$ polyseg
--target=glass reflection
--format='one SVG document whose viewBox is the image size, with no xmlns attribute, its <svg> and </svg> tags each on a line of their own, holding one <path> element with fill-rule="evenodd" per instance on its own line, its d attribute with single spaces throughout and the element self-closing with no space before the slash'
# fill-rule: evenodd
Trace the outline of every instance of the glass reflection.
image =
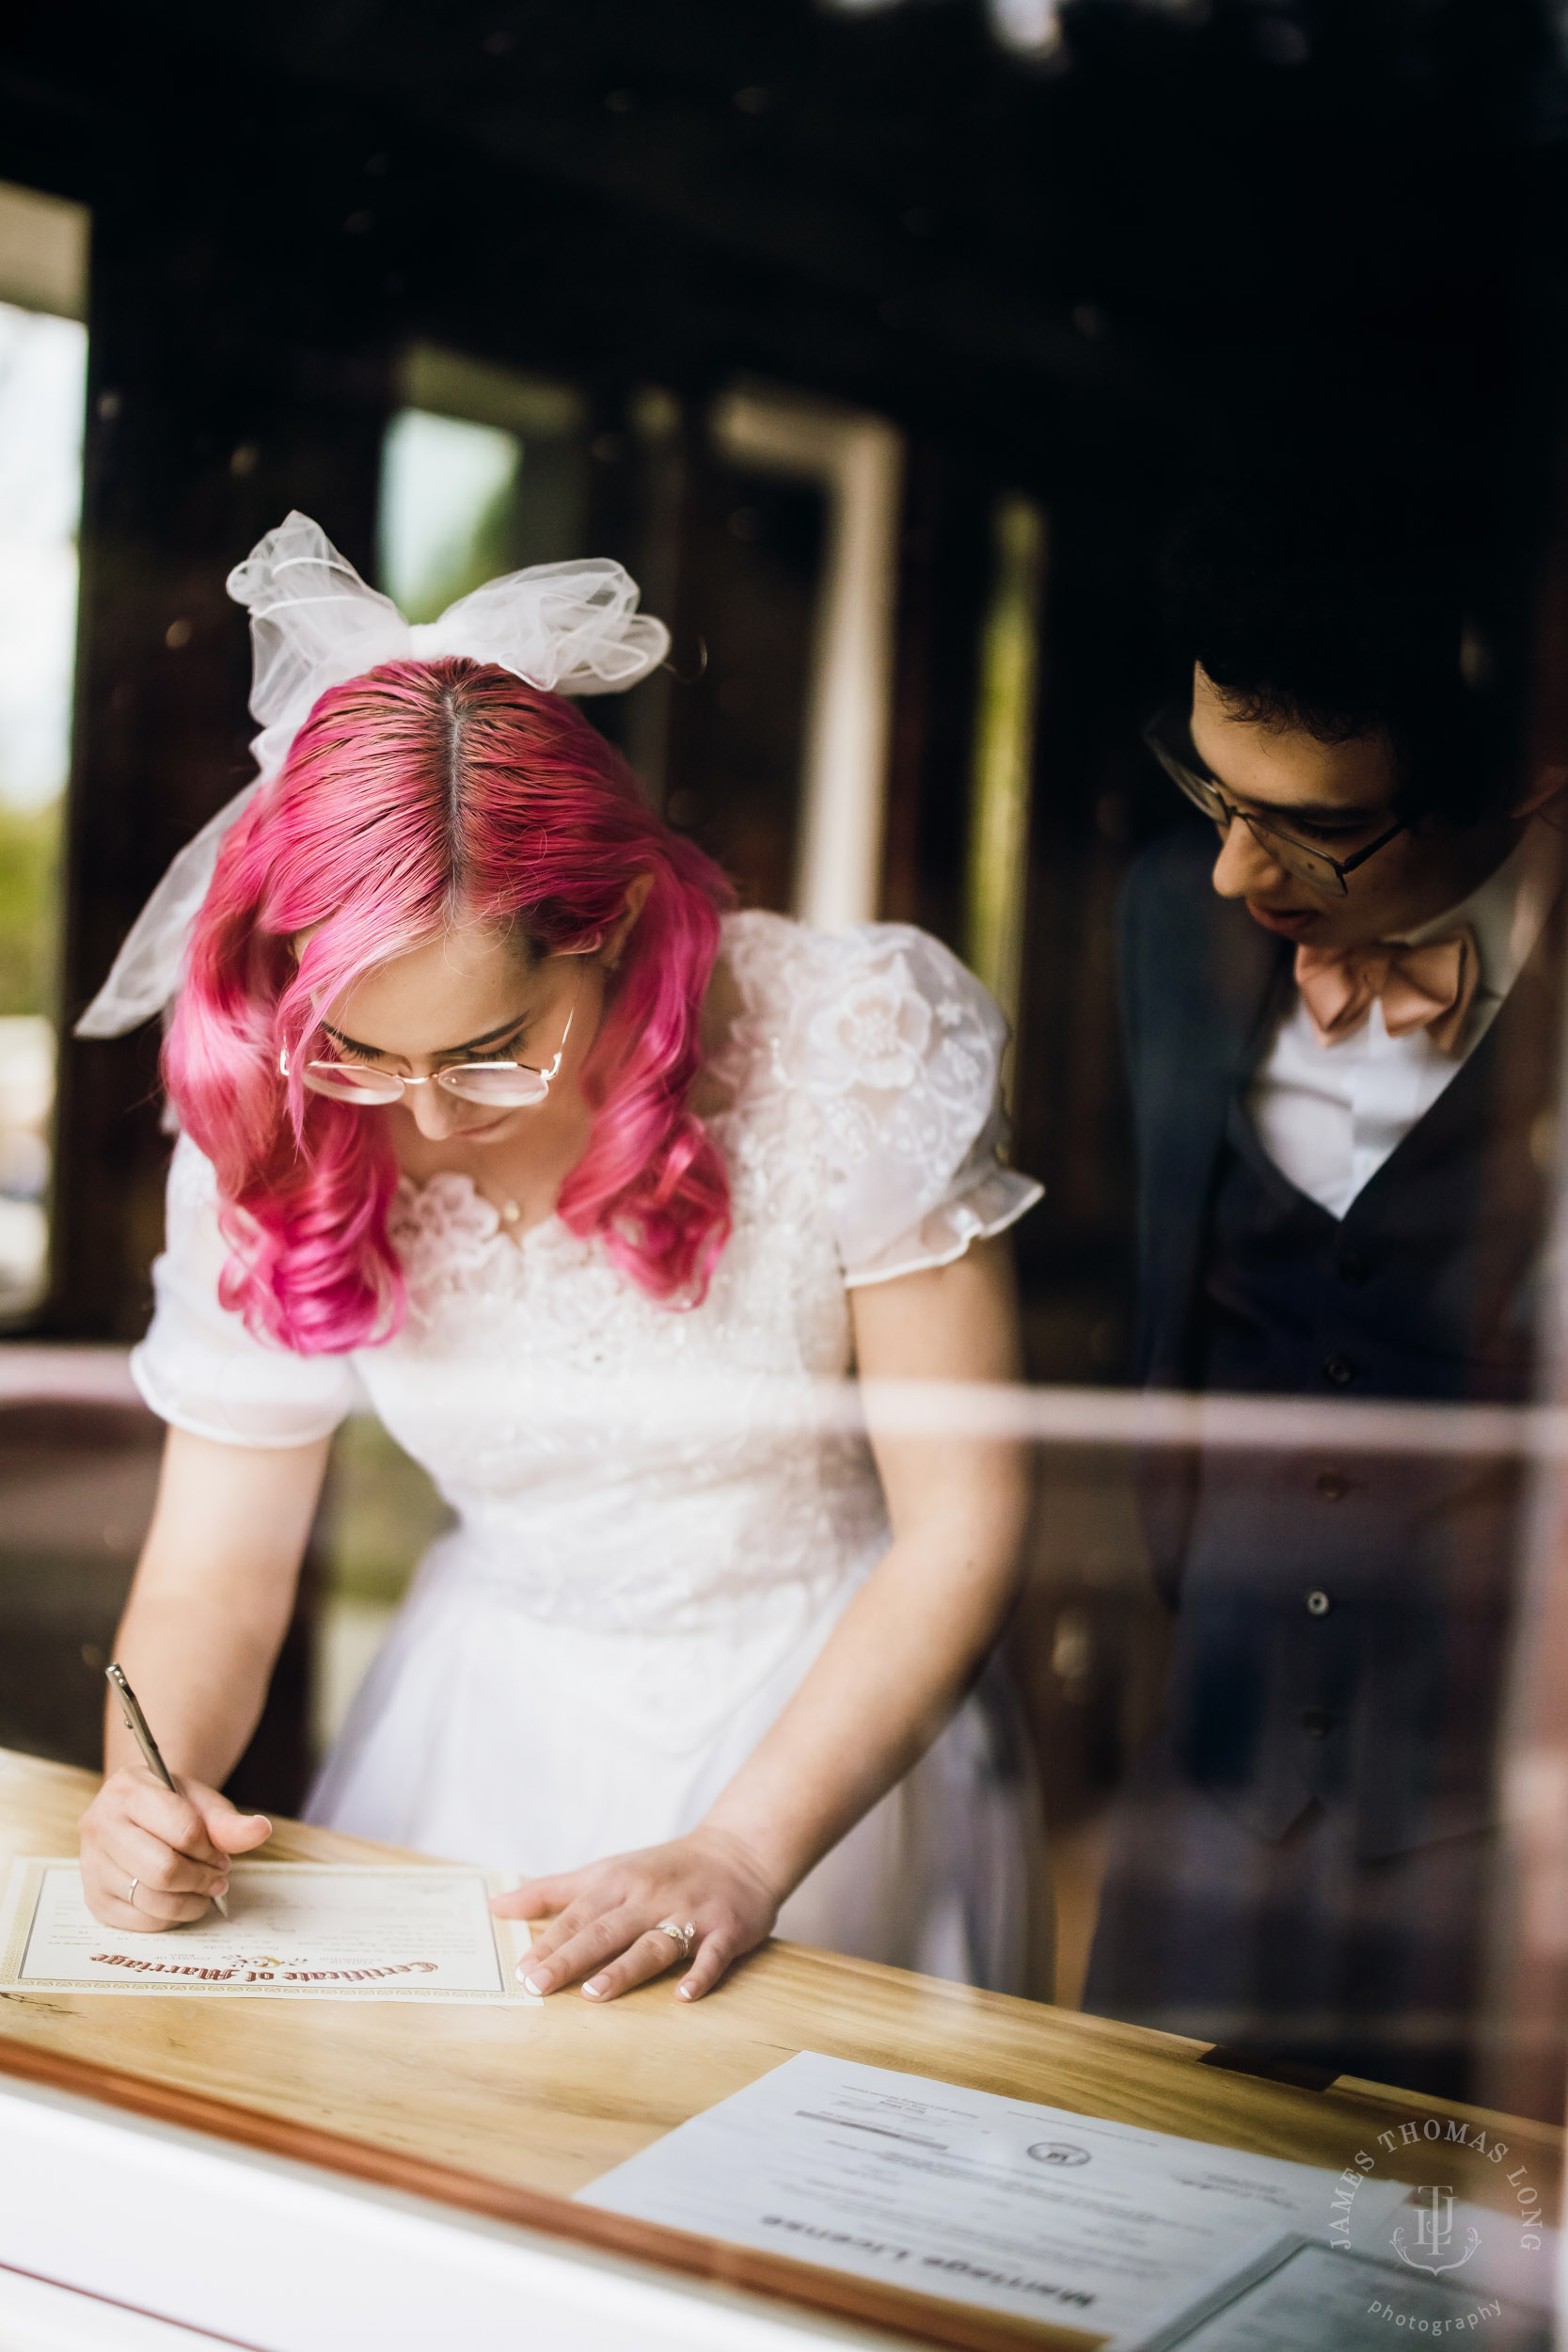
<svg viewBox="0 0 1568 2352">
<path fill-rule="evenodd" d="M 1527 1480 L 1504 1431 L 1495 1451 L 1465 1452 L 1428 1427 L 1413 1446 L 1335 1445 L 1333 1401 L 1525 1404 L 1535 1391 L 1543 1258 L 1554 1203 L 1540 1145 L 1554 1118 L 1563 944 L 1561 771 L 1515 777 L 1505 711 L 1460 655 L 1476 612 L 1476 547 L 1444 501 L 1344 468 L 1238 481 L 1189 518 L 1169 565 L 1170 621 L 1201 768 L 1251 823 L 1171 833 L 1133 865 L 1123 905 L 1122 975 L 1143 1193 L 1140 1374 L 1152 1387 L 1315 1401 L 1274 1446 L 1227 1447 L 1222 1409 L 1208 1447 L 1150 1454 L 1142 1485 L 1153 1575 L 1175 1617 L 1164 1722 L 1118 1806 L 1085 2004 L 1268 2058 L 1464 2098 L 1485 2076 L 1487 1934 L 1499 1848 L 1497 1754 L 1507 1688 Z M 1275 843 L 1275 829 L 1337 862 L 1323 886 Z"/>
</svg>

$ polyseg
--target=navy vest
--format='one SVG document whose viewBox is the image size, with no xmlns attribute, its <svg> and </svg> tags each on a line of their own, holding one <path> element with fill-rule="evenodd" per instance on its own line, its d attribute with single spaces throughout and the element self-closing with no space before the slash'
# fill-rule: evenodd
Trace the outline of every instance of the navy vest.
<svg viewBox="0 0 1568 2352">
<path fill-rule="evenodd" d="M 1161 1565 L 1168 1597 L 1180 1603 L 1166 1719 L 1178 1769 L 1266 1837 L 1280 1837 L 1314 1803 L 1353 1808 L 1357 1851 L 1370 1859 L 1478 1828 L 1494 1820 L 1493 1751 L 1505 1673 L 1525 1472 L 1511 1457 L 1337 1454 L 1332 1448 L 1276 1454 L 1211 1451 L 1186 1465 L 1183 1543 Z M 1544 1155 L 1553 1024 L 1542 1019 L 1558 945 L 1556 925 L 1476 1051 L 1339 1221 L 1296 1189 L 1266 1155 L 1233 1089 L 1210 1194 L 1192 1338 L 1195 1386 L 1212 1391 L 1346 1398 L 1524 1402 L 1531 1392 L 1535 1314 L 1548 1208 Z"/>
</svg>

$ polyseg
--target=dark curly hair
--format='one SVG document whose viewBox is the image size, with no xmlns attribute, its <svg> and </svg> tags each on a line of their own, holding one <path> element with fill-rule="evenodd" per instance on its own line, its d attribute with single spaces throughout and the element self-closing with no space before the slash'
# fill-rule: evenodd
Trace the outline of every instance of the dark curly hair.
<svg viewBox="0 0 1568 2352">
<path fill-rule="evenodd" d="M 1304 730 L 1331 744 L 1386 731 L 1399 762 L 1399 810 L 1409 818 L 1436 812 L 1461 822 L 1479 822 L 1506 805 L 1513 762 L 1481 614 L 1478 533 L 1452 485 L 1400 479 L 1342 458 L 1317 462 L 1295 455 L 1212 480 L 1180 517 L 1166 547 L 1163 604 L 1174 691 L 1185 690 L 1197 662 L 1239 717 Z"/>
</svg>

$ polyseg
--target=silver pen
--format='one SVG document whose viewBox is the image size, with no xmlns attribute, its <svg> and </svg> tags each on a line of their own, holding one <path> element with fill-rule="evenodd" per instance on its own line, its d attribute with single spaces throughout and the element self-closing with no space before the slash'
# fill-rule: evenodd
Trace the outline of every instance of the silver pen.
<svg viewBox="0 0 1568 2352">
<path fill-rule="evenodd" d="M 118 1662 L 112 1662 L 105 1669 L 106 1678 L 118 1696 L 125 1724 L 135 1739 L 148 1766 L 172 1792 L 179 1793 L 176 1783 L 163 1757 L 134 1692 Z M 227 1920 L 229 1914 L 225 1898 L 215 1894 L 211 1899 L 221 1916 Z"/>
</svg>

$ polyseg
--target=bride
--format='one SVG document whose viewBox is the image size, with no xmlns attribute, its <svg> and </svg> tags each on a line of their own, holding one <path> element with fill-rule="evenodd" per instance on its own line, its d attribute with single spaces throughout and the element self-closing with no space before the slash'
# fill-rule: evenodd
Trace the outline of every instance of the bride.
<svg viewBox="0 0 1568 2352">
<path fill-rule="evenodd" d="M 294 514 L 230 578 L 255 631 L 259 779 L 175 862 L 82 1026 L 112 1035 L 176 994 L 164 1064 L 178 1124 L 154 1318 L 133 1369 L 169 1430 L 159 1497 L 118 1645 L 180 1787 L 165 1790 L 111 1724 L 105 1783 L 83 1820 L 83 1884 L 103 1923 L 151 1932 L 196 1918 L 269 1827 L 218 1793 L 259 1718 L 337 1422 L 367 1400 L 452 1505 L 458 1527 L 433 1548 L 310 1797 L 309 1818 L 367 1836 L 532 1873 L 499 1908 L 538 1921 L 526 1982 L 607 1999 L 683 1960 L 677 1992 L 693 1999 L 769 1931 L 1000 1989 L 1022 1990 L 1039 1832 L 1003 1689 L 986 1663 L 1010 1601 L 1027 1493 L 1018 1451 L 992 1440 L 847 1411 L 845 1375 L 961 1383 L 1016 1376 L 1015 1319 L 1004 1232 L 1039 1194 L 999 1162 L 1001 1016 L 976 981 L 938 943 L 904 925 L 822 935 L 768 913 L 734 913 L 720 871 L 652 815 L 624 762 L 564 696 L 624 688 L 662 660 L 669 641 L 617 564 L 550 565 L 489 584 L 420 630 L 366 587 L 313 524 Z"/>
</svg>

